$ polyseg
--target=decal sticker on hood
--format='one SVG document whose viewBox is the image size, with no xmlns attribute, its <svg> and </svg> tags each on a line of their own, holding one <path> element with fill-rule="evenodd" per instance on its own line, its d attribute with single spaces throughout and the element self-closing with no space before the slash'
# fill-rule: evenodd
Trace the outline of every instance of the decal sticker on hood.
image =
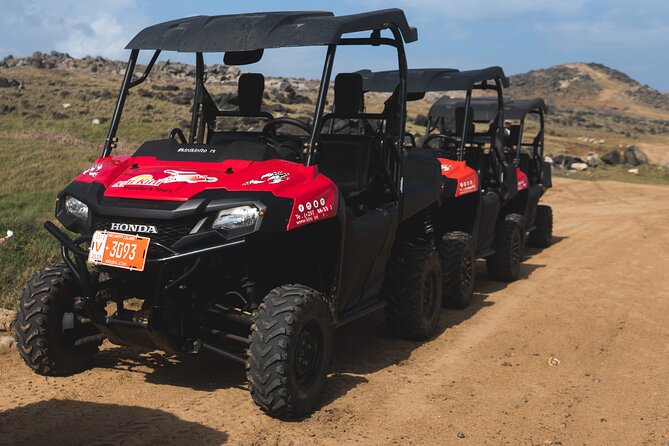
<svg viewBox="0 0 669 446">
<path fill-rule="evenodd" d="M 277 172 L 272 172 L 262 175 L 259 180 L 250 180 L 242 184 L 242 186 L 246 186 L 262 184 L 278 184 L 282 182 L 290 180 L 290 174 L 282 171 L 275 171 Z"/>
<path fill-rule="evenodd" d="M 95 164 L 95 165 L 88 169 L 83 172 L 82 175 L 88 175 L 93 178 L 97 177 L 97 176 L 99 172 L 104 166 L 103 164 Z"/>
<path fill-rule="evenodd" d="M 120 188 L 128 186 L 159 186 L 164 184 L 177 183 L 186 183 L 190 184 L 203 183 L 209 183 L 218 181 L 218 178 L 199 174 L 196 172 L 190 172 L 174 170 L 165 170 L 164 173 L 170 175 L 156 180 L 151 174 L 138 175 L 127 180 L 118 181 L 111 186 L 113 188 Z"/>
</svg>

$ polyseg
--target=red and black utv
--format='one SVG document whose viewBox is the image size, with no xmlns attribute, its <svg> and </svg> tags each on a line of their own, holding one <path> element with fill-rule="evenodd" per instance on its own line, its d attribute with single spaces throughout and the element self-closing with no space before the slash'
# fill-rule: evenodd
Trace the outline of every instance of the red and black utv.
<svg viewBox="0 0 669 446">
<path fill-rule="evenodd" d="M 436 239 L 442 263 L 443 283 L 443 305 L 455 308 L 463 308 L 469 305 L 474 288 L 475 258 L 486 258 L 489 276 L 497 280 L 511 281 L 517 278 L 523 254 L 523 216 L 511 211 L 505 205 L 512 202 L 518 191 L 517 167 L 505 156 L 502 142 L 504 121 L 503 90 L 509 83 L 501 67 L 492 67 L 481 70 L 461 71 L 450 69 L 411 69 L 408 75 L 408 89 L 411 99 L 421 99 L 428 92 L 466 91 L 463 101 L 443 97 L 430 108 L 423 146 L 433 150 L 441 164 L 443 179 L 443 203 L 434 218 Z M 385 91 L 399 74 L 395 72 L 364 72 L 365 91 Z M 497 96 L 493 99 L 473 99 L 473 90 L 491 91 Z M 483 100 L 489 109 L 485 116 L 478 116 L 476 104 Z"/>
<path fill-rule="evenodd" d="M 50 221 L 44 227 L 59 240 L 65 265 L 46 268 L 31 279 L 21 298 L 16 333 L 20 355 L 39 374 L 54 376 L 70 375 L 88 368 L 102 340 L 180 354 L 210 351 L 245 365 L 253 400 L 270 415 L 284 418 L 303 415 L 314 409 L 325 383 L 330 360 L 333 328 L 385 307 L 389 327 L 398 335 L 418 341 L 431 337 L 437 325 L 441 306 L 441 266 L 431 236 L 427 210 L 439 206 L 441 192 L 440 165 L 430 153 L 407 153 L 404 146 L 406 115 L 406 60 L 404 44 L 417 40 L 417 30 L 409 26 L 402 10 L 393 9 L 339 17 L 327 12 L 284 12 L 186 18 L 156 25 L 142 31 L 128 44 L 131 54 L 102 156 L 58 195 L 56 219 L 77 236 L 74 240 Z M 239 111 L 220 111 L 208 91 L 204 53 L 224 53 L 226 65 L 247 65 L 259 61 L 267 48 L 321 46 L 327 54 L 312 123 L 285 117 L 274 117 L 262 109 L 264 76 L 244 73 L 239 80 Z M 195 92 L 189 133 L 175 127 L 166 139 L 146 142 L 131 156 L 111 156 L 128 92 L 148 78 L 161 50 L 196 54 Z M 322 130 L 325 119 L 368 119 L 361 106 L 362 82 L 360 75 L 339 75 L 335 83 L 335 112 L 324 115 L 337 48 L 349 46 L 388 47 L 397 55 L 399 75 L 393 94 L 374 118 L 383 123 L 372 135 L 334 135 Z M 264 122 L 263 131 L 218 131 L 217 119 L 256 118 Z M 140 50 L 154 52 L 142 75 L 133 78 Z M 287 134 L 278 129 L 290 125 L 300 131 Z"/>
<path fill-rule="evenodd" d="M 505 204 L 505 211 L 524 215 L 525 228 L 528 233 L 527 241 L 529 245 L 539 248 L 546 248 L 552 244 L 553 214 L 551 206 L 539 204 L 540 200 L 548 189 L 552 187 L 552 174 L 551 165 L 545 161 L 544 153 L 546 104 L 543 99 L 515 100 L 506 101 L 504 110 L 505 126 L 504 144 L 507 155 L 518 168 L 519 186 L 519 193 L 509 202 Z M 536 131 L 528 136 L 528 127 Z M 476 104 L 474 108 L 476 114 Z"/>
<path fill-rule="evenodd" d="M 518 193 L 505 203 L 502 210 L 503 214 L 517 214 L 523 216 L 525 233 L 530 233 L 526 241 L 532 246 L 543 248 L 550 246 L 552 239 L 553 213 L 548 205 L 539 205 L 539 201 L 546 191 L 552 187 L 552 174 L 551 165 L 545 162 L 544 153 L 545 115 L 548 110 L 543 99 L 532 99 L 528 100 L 505 100 L 504 111 L 504 131 L 501 139 L 506 160 L 515 166 L 518 180 Z M 477 121 L 494 121 L 497 116 L 497 101 L 477 97 L 470 104 Z M 455 110 L 465 106 L 465 101 L 449 99 L 443 102 Z M 528 137 L 528 127 L 535 131 Z"/>
</svg>

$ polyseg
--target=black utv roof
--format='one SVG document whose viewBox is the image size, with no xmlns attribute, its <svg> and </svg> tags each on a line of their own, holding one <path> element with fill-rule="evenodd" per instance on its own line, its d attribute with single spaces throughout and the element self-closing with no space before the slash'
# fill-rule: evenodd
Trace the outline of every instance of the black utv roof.
<svg viewBox="0 0 669 446">
<path fill-rule="evenodd" d="M 429 91 L 435 91 L 430 88 L 433 81 L 437 78 L 448 73 L 458 72 L 458 69 L 442 68 L 432 68 L 428 69 L 409 69 L 407 74 L 408 84 L 408 93 L 423 93 Z M 358 72 L 363 76 L 363 90 L 366 92 L 392 92 L 396 89 L 399 82 L 399 75 L 397 70 L 377 72 L 373 72 L 369 70 L 362 70 Z"/>
<path fill-rule="evenodd" d="M 528 113 L 541 110 L 545 113 L 547 112 L 547 107 L 543 99 L 537 98 L 528 100 L 511 100 L 505 101 L 504 114 L 504 119 L 523 120 Z M 495 119 L 497 115 L 498 107 L 497 99 L 485 98 L 472 98 L 471 105 L 474 111 L 474 121 L 491 121 Z M 457 109 L 465 107 L 465 99 L 454 99 L 446 96 L 438 100 L 432 107 L 429 113 L 430 117 L 436 118 L 441 117 L 453 117 Z"/>
<path fill-rule="evenodd" d="M 478 70 L 461 71 L 449 68 L 439 69 L 412 69 L 408 71 L 408 92 L 413 93 L 421 93 L 439 91 L 453 91 L 468 90 L 481 83 L 499 78 L 506 89 L 510 83 L 501 67 L 490 67 Z M 372 92 L 393 92 L 399 81 L 398 71 L 374 72 L 366 70 L 359 73 L 363 75 L 363 86 L 365 91 Z"/>
<path fill-rule="evenodd" d="M 548 108 L 544 100 L 540 98 L 533 99 L 508 101 L 505 103 L 504 114 L 505 119 L 521 120 L 529 113 L 536 111 L 543 111 L 543 113 L 548 113 Z"/>
<path fill-rule="evenodd" d="M 384 29 L 393 24 L 399 29 L 406 43 L 415 42 L 418 37 L 416 29 L 409 26 L 404 12 L 398 8 L 337 17 L 331 12 L 265 12 L 231 15 L 209 16 L 198 16 L 175 20 L 151 26 L 141 31 L 131 40 L 125 49 L 152 50 L 162 50 L 184 52 L 212 52 L 249 51 L 269 48 L 311 46 L 336 44 L 343 34 Z"/>
</svg>

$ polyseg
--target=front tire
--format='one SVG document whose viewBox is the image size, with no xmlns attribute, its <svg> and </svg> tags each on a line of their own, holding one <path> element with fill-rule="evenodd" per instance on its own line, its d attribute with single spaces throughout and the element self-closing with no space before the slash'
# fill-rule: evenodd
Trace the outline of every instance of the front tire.
<svg viewBox="0 0 669 446">
<path fill-rule="evenodd" d="M 419 239 L 411 239 L 401 243 L 394 254 L 388 273 L 385 293 L 387 301 L 386 312 L 386 321 L 390 329 L 395 335 L 409 340 L 420 341 L 430 338 L 436 330 L 439 321 L 442 298 L 441 264 L 438 255 L 431 242 L 427 242 Z"/>
<path fill-rule="evenodd" d="M 332 329 L 329 309 L 322 297 L 317 291 L 302 285 L 286 285 L 274 289 L 264 299 L 254 316 L 254 324 L 251 331 L 249 352 L 246 367 L 251 395 L 256 404 L 270 416 L 283 419 L 289 419 L 307 415 L 312 412 L 319 400 L 327 379 L 327 374 L 332 354 Z"/>
<path fill-rule="evenodd" d="M 38 374 L 46 376 L 69 376 L 80 372 L 89 368 L 99 347 L 99 343 L 86 344 L 78 347 L 74 345 L 76 340 L 98 334 L 98 330 L 90 324 L 84 325 L 75 320 L 73 329 L 63 330 L 63 317 L 66 312 L 75 314 L 74 305 L 76 299 L 81 296 L 78 284 L 69 268 L 60 265 L 41 270 L 30 279 L 19 301 L 17 319 L 14 328 L 18 351 L 27 365 Z"/>
<path fill-rule="evenodd" d="M 487 268 L 488 274 L 491 279 L 505 282 L 510 282 L 514 281 L 518 278 L 520 270 L 520 265 L 523 259 L 524 253 L 524 233 L 525 229 L 524 217 L 519 214 L 509 214 L 498 224 L 494 244 L 495 254 L 487 258 Z"/>
<path fill-rule="evenodd" d="M 545 205 L 538 205 L 535 221 L 536 228 L 529 233 L 528 241 L 531 246 L 539 248 L 547 248 L 553 243 L 553 216 L 552 207 Z"/>
<path fill-rule="evenodd" d="M 469 306 L 473 293 L 475 278 L 475 247 L 471 235 L 460 231 L 453 231 L 444 235 L 439 247 L 439 254 L 441 261 L 443 288 L 443 305 L 448 308 L 463 309 Z"/>
</svg>

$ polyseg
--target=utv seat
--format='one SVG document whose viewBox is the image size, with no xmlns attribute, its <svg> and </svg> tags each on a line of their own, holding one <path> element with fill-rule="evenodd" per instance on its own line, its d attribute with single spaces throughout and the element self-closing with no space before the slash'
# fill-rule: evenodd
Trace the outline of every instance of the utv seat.
<svg viewBox="0 0 669 446">
<path fill-rule="evenodd" d="M 378 120 L 382 117 L 377 114 L 369 114 L 365 113 L 365 106 L 362 74 L 357 73 L 339 73 L 335 79 L 334 91 L 335 99 L 334 111 L 324 116 L 323 122 L 328 124 L 323 126 L 329 134 L 374 134 L 376 129 L 370 124 L 370 120 Z"/>
<path fill-rule="evenodd" d="M 343 194 L 345 198 L 354 193 L 364 190 L 369 184 L 372 159 L 372 151 L 376 140 L 374 136 L 358 135 L 338 135 L 322 134 L 321 139 L 319 166 L 320 171 L 336 183 Z M 362 76 L 357 73 L 341 73 L 335 79 L 335 112 L 327 116 L 331 119 L 345 119 L 359 116 L 364 106 L 364 97 Z"/>
<path fill-rule="evenodd" d="M 520 162 L 519 166 L 520 170 L 529 176 L 531 173 L 531 166 L 530 168 L 531 157 L 529 154 L 525 153 L 521 153 L 520 156 Z"/>
<path fill-rule="evenodd" d="M 318 165 L 321 172 L 335 182 L 343 194 L 345 198 L 356 192 L 363 191 L 370 183 L 370 170 L 372 158 L 372 152 L 375 142 L 375 138 L 371 136 L 345 135 L 323 135 L 321 139 L 320 160 Z"/>
<path fill-rule="evenodd" d="M 273 118 L 271 114 L 261 111 L 264 92 L 265 90 L 265 79 L 262 74 L 252 73 L 245 73 L 240 76 L 238 86 L 239 112 L 220 112 L 218 116 L 241 117 L 247 117 L 269 119 Z M 222 132 L 211 132 L 208 143 L 216 145 L 226 145 L 234 141 L 241 141 L 260 142 L 260 132 L 236 131 L 226 131 Z"/>
</svg>

